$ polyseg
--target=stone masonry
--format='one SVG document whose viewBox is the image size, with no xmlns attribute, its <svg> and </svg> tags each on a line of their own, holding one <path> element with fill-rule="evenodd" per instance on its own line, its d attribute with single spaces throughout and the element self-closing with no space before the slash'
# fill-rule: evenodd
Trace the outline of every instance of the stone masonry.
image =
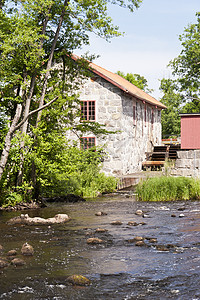
<svg viewBox="0 0 200 300">
<path fill-rule="evenodd" d="M 194 177 L 200 177 L 200 150 L 184 150 L 176 152 L 178 157 L 177 157 L 174 168 L 171 171 L 171 175 L 176 176 L 184 176 L 189 177 L 187 176 Z"/>
<path fill-rule="evenodd" d="M 144 153 L 152 151 L 152 146 L 161 144 L 161 113 L 160 109 L 143 101 L 130 96 L 111 83 L 99 76 L 94 76 L 96 78 L 88 79 L 83 83 L 79 93 L 81 101 L 95 100 L 96 112 L 96 121 L 105 125 L 107 130 L 116 131 L 116 133 L 108 135 L 104 138 L 100 137 L 96 137 L 96 146 L 104 146 L 107 155 L 103 163 L 103 171 L 107 174 L 118 176 L 134 173 L 141 170 L 142 162 L 145 160 L 146 154 Z M 92 136 L 91 133 L 85 136 Z"/>
</svg>

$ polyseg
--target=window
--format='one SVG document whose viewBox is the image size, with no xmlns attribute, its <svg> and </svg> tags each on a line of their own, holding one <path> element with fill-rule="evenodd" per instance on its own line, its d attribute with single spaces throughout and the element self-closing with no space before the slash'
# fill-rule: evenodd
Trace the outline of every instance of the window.
<svg viewBox="0 0 200 300">
<path fill-rule="evenodd" d="M 95 137 L 82 137 L 80 138 L 81 148 L 84 150 L 86 150 L 95 146 Z"/>
<path fill-rule="evenodd" d="M 81 120 L 84 121 L 95 121 L 95 101 L 81 101 Z"/>
</svg>

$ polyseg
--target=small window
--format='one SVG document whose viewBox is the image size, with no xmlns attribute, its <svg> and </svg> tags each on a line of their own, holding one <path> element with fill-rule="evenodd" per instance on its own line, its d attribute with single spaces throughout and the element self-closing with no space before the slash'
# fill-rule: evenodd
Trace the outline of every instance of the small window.
<svg viewBox="0 0 200 300">
<path fill-rule="evenodd" d="M 81 120 L 84 121 L 95 121 L 95 101 L 81 101 Z"/>
<path fill-rule="evenodd" d="M 81 137 L 80 139 L 81 149 L 86 150 L 95 146 L 96 142 L 95 144 L 95 137 Z"/>
</svg>

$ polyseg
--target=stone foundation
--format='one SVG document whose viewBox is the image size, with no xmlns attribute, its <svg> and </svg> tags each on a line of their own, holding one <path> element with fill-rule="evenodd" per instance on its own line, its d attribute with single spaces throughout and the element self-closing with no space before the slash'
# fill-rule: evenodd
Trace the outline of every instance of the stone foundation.
<svg viewBox="0 0 200 300">
<path fill-rule="evenodd" d="M 177 152 L 177 156 L 178 156 L 174 167 L 171 171 L 171 175 L 176 176 L 196 177 L 200 177 L 200 150 L 183 150 Z"/>
</svg>

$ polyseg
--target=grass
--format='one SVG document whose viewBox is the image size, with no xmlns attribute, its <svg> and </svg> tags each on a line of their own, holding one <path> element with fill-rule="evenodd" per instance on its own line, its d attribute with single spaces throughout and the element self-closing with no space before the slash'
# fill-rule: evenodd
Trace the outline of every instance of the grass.
<svg viewBox="0 0 200 300">
<path fill-rule="evenodd" d="M 180 177 L 162 176 L 160 177 L 155 177 L 149 178 L 140 182 L 139 183 L 136 190 L 138 199 L 144 201 L 164 201 L 187 200 L 200 200 L 200 181 L 199 179 L 184 177 Z"/>
</svg>

